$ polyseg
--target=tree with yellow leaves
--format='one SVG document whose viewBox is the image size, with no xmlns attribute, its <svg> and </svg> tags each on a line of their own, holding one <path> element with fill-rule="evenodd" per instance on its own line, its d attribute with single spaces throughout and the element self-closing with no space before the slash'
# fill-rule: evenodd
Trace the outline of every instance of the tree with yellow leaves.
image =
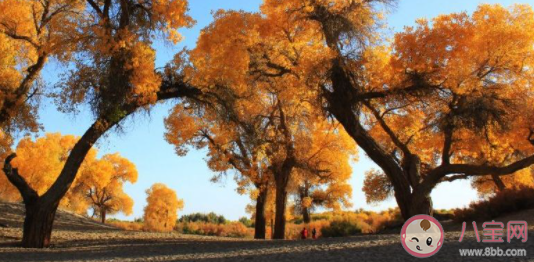
<svg viewBox="0 0 534 262">
<path fill-rule="evenodd" d="M 86 167 L 81 172 L 80 176 L 77 183 L 72 190 L 86 197 L 85 201 L 88 202 L 94 213 L 98 214 L 102 222 L 105 223 L 107 215 L 115 214 L 119 212 L 129 215 L 132 213 L 133 201 L 123 190 L 123 186 L 125 182 L 136 183 L 138 174 L 135 165 L 127 159 L 122 157 L 117 153 L 103 156 L 102 159 L 97 159 L 87 162 Z"/>
<path fill-rule="evenodd" d="M 65 209 L 70 210 L 79 214 L 86 215 L 89 208 L 97 211 L 104 222 L 106 214 L 113 214 L 118 212 L 131 213 L 134 201 L 123 191 L 123 183 L 128 182 L 135 183 L 137 179 L 137 172 L 134 164 L 117 154 L 106 155 L 101 159 L 96 159 L 97 149 L 92 149 L 80 169 L 79 174 L 73 185 L 61 201 L 60 206 Z M 49 133 L 34 141 L 28 137 L 21 139 L 16 148 L 17 158 L 11 163 L 24 177 L 25 181 L 41 195 L 48 190 L 57 177 L 65 162 L 69 152 L 79 138 L 71 135 L 64 136 L 58 133 Z M 13 202 L 22 200 L 20 194 L 15 187 L 0 178 L 0 199 Z"/>
<path fill-rule="evenodd" d="M 73 52 L 66 52 L 68 61 L 73 62 L 73 67 L 58 84 L 58 92 L 55 96 L 61 109 L 65 111 L 74 111 L 82 104 L 90 105 L 95 117 L 94 122 L 77 142 L 67 156 L 66 161 L 57 178 L 46 192 L 39 194 L 25 181 L 20 173 L 11 163 L 17 155 L 11 155 L 6 158 L 3 170 L 8 179 L 20 192 L 26 207 L 26 213 L 22 243 L 23 247 L 43 248 L 49 245 L 55 213 L 60 202 L 76 178 L 79 169 L 87 154 L 100 137 L 120 123 L 125 118 L 141 109 L 147 109 L 157 101 L 198 95 L 200 91 L 184 82 L 180 72 L 174 69 L 159 73 L 154 68 L 155 52 L 151 46 L 154 35 L 162 35 L 173 42 L 179 40 L 178 28 L 192 26 L 193 20 L 186 14 L 188 5 L 186 0 L 136 0 L 132 1 L 104 0 L 43 1 L 27 0 L 25 1 L 2 1 L 1 14 L 14 14 L 5 17 L 20 17 L 19 14 L 29 14 L 26 18 L 9 21 L 12 27 L 2 28 L 0 32 L 11 34 L 10 28 L 28 28 L 22 25 L 33 24 L 32 5 L 36 11 L 42 10 L 43 22 L 51 21 L 48 15 L 55 17 L 65 10 L 65 14 L 75 14 L 75 16 L 59 20 L 56 26 L 44 26 L 47 35 L 38 39 L 54 39 L 54 43 L 67 43 L 71 36 L 75 36 Z M 48 4 L 59 4 L 57 9 L 42 8 Z M 72 10 L 71 6 L 82 8 L 82 11 Z M 62 26 L 73 26 L 65 31 Z M 37 20 L 37 33 L 40 27 Z M 24 98 L 16 101 L 26 101 Z"/>
<path fill-rule="evenodd" d="M 319 29 L 326 41 L 330 57 L 325 64 L 328 68 L 324 83 L 318 82 L 327 110 L 340 122 L 355 141 L 382 170 L 383 174 L 374 177 L 388 177 L 401 212 L 405 220 L 416 214 L 432 214 L 431 192 L 438 183 L 486 175 L 505 176 L 531 166 L 534 162 L 531 90 L 534 50 L 534 33 L 530 29 L 534 24 L 534 13 L 529 5 L 517 5 L 509 9 L 496 5 L 482 5 L 471 15 L 464 13 L 439 16 L 431 22 L 420 20 L 416 26 L 396 35 L 391 54 L 387 49 L 368 44 L 374 41 L 372 33 L 376 23 L 375 1 L 336 1 L 327 5 L 320 1 L 291 1 L 277 6 L 288 19 L 304 19 Z M 511 153 L 515 156 L 507 162 L 503 157 Z M 303 12 L 295 12 L 297 6 Z"/>
<path fill-rule="evenodd" d="M 175 145 L 177 154 L 181 156 L 186 154 L 188 145 L 197 148 L 207 148 L 209 157 L 207 161 L 209 168 L 219 174 L 212 178 L 214 182 L 231 170 L 236 171 L 235 179 L 238 183 L 238 192 L 243 193 L 248 191 L 255 195 L 256 206 L 255 215 L 255 239 L 264 239 L 266 222 L 264 214 L 266 201 L 272 178 L 266 165 L 267 161 L 263 148 L 265 143 L 262 132 L 263 126 L 254 118 L 238 119 L 235 115 L 232 122 L 225 121 L 219 112 L 224 112 L 218 103 L 210 103 L 208 107 L 183 109 L 178 105 L 165 120 L 167 131 L 165 137 L 168 142 Z M 228 108 L 232 102 L 222 102 Z M 248 189 L 251 184 L 254 189 Z"/>
<path fill-rule="evenodd" d="M 146 191 L 147 195 L 147 205 L 144 210 L 144 225 L 147 230 L 154 231 L 167 232 L 172 231 L 177 219 L 177 212 L 183 209 L 184 204 L 183 200 L 177 198 L 176 192 L 162 184 L 159 183 L 154 185 Z"/>
<path fill-rule="evenodd" d="M 12 163 L 14 167 L 22 174 L 25 181 L 40 195 L 50 188 L 51 184 L 56 180 L 59 173 L 64 164 L 69 152 L 76 142 L 78 138 L 70 135 L 64 136 L 58 133 L 48 133 L 43 137 L 39 138 L 34 141 L 29 137 L 22 138 L 17 145 L 16 152 L 18 156 Z M 0 197 L 5 200 L 12 201 L 21 201 L 21 195 L 13 185 L 6 181 L 1 186 L 6 188 Z M 92 151 L 89 157 L 94 158 L 96 155 L 96 151 Z M 64 199 L 62 204 L 69 201 Z"/>
<path fill-rule="evenodd" d="M 432 214 L 431 191 L 438 183 L 485 175 L 506 176 L 534 164 L 532 111 L 528 105 L 532 104 L 530 85 L 533 67 L 534 37 L 531 29 L 534 22 L 532 7 L 525 5 L 517 5 L 509 9 L 496 5 L 481 5 L 472 16 L 464 13 L 439 16 L 431 22 L 419 20 L 418 25 L 396 35 L 392 46 L 380 46 L 380 38 L 376 31 L 381 16 L 376 4 L 394 2 L 389 0 L 357 1 L 290 0 L 286 1 L 266 0 L 260 10 L 269 27 L 256 26 L 256 35 L 248 33 L 252 39 L 241 37 L 248 48 L 236 48 L 230 52 L 250 52 L 254 55 L 239 55 L 239 60 L 231 61 L 240 69 L 230 73 L 244 75 L 241 68 L 252 71 L 258 81 L 281 84 L 286 89 L 278 94 L 301 94 L 302 99 L 319 108 L 323 108 L 341 124 L 352 138 L 382 170 L 371 177 L 381 185 L 384 177 L 389 181 L 402 214 L 405 219 L 417 214 Z M 502 157 L 513 153 L 508 161 Z"/>
<path fill-rule="evenodd" d="M 259 209 L 255 212 L 259 223 L 256 233 L 265 231 L 265 227 L 261 216 L 269 185 L 268 174 L 276 187 L 276 213 L 274 238 L 283 239 L 285 235 L 285 225 L 289 184 L 294 173 L 299 169 L 318 175 L 335 172 L 332 167 L 345 168 L 344 176 L 351 173 L 348 164 L 336 164 L 348 160 L 349 148 L 354 145 L 344 147 L 335 158 L 327 154 L 306 155 L 307 150 L 316 151 L 314 143 L 321 143 L 320 138 L 313 142 L 314 132 L 323 132 L 337 138 L 340 134 L 331 128 L 332 123 L 322 119 L 320 110 L 310 105 L 309 101 L 313 99 L 313 94 L 297 87 L 306 85 L 304 80 L 289 72 L 285 67 L 288 63 L 296 68 L 306 65 L 308 57 L 302 57 L 298 54 L 309 48 L 314 49 L 313 45 L 294 46 L 294 51 L 281 58 L 271 56 L 271 45 L 275 45 L 283 35 L 278 35 L 270 29 L 270 23 L 259 15 L 232 11 L 228 12 L 220 11 L 215 14 L 215 21 L 204 29 L 195 49 L 190 52 L 191 65 L 186 71 L 191 83 L 203 91 L 203 101 L 197 106 L 190 106 L 189 111 L 182 108 L 175 109 L 167 120 L 167 126 L 170 131 L 166 139 L 177 146 L 177 152 L 182 153 L 185 145 L 193 145 L 197 148 L 207 146 L 210 150 L 209 164 L 212 170 L 223 172 L 229 169 L 236 169 L 245 179 L 237 179 L 242 184 L 252 183 L 256 186 L 251 192 L 257 196 L 256 205 Z M 177 129 L 176 124 L 185 124 L 191 128 Z M 263 238 L 265 233 L 259 233 L 256 237 Z M 322 163 L 333 160 L 330 166 Z M 308 146 L 299 151 L 299 145 Z M 347 140 L 337 139 L 340 143 Z"/>
<path fill-rule="evenodd" d="M 342 208 L 347 208 L 351 206 L 352 188 L 348 182 L 352 175 L 352 169 L 350 165 L 351 158 L 356 161 L 356 151 L 354 145 L 345 131 L 334 126 L 326 126 L 326 123 L 318 123 L 315 127 L 310 136 L 306 141 L 301 141 L 297 143 L 296 149 L 299 161 L 303 165 L 296 169 L 292 185 L 292 190 L 296 200 L 295 211 L 303 216 L 303 222 L 308 223 L 311 221 L 310 212 L 317 207 L 322 207 L 338 211 Z"/>
<path fill-rule="evenodd" d="M 79 40 L 76 21 L 83 18 L 81 14 L 84 10 L 84 1 L 58 0 L 5 0 L 0 3 L 0 116 L 0 127 L 5 132 L 13 130 L 20 130 L 37 131 L 38 125 L 37 120 L 37 97 L 43 94 L 42 85 L 38 81 L 39 75 L 49 58 L 55 58 L 62 62 L 68 62 Z"/>
<path fill-rule="evenodd" d="M 8 201 L 13 201 L 16 199 L 11 197 L 16 194 L 19 195 L 15 188 L 10 184 L 6 177 L 0 169 L 0 199 Z M 11 152 L 11 147 L 13 142 L 12 137 L 5 133 L 0 130 L 0 161 L 3 161 Z"/>
</svg>

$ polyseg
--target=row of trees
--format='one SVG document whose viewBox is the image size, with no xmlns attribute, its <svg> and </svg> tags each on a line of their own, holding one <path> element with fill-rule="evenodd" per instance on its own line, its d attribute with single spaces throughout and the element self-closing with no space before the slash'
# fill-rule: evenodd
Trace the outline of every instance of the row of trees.
<svg viewBox="0 0 534 262">
<path fill-rule="evenodd" d="M 72 148 L 59 175 L 46 192 L 37 193 L 11 165 L 14 156 L 7 157 L 4 170 L 8 179 L 20 192 L 26 206 L 23 247 L 43 247 L 49 244 L 55 211 L 77 176 L 79 168 L 95 142 L 129 115 L 148 108 L 159 101 L 178 97 L 176 106 L 166 120 L 166 139 L 175 146 L 179 155 L 185 154 L 189 146 L 208 148 L 208 166 L 218 172 L 234 170 L 242 189 L 250 189 L 256 201 L 256 237 L 262 238 L 264 203 L 269 191 L 275 191 L 275 238 L 284 238 L 286 204 L 292 182 L 306 207 L 314 194 L 333 206 L 342 204 L 348 193 L 343 189 L 351 172 L 348 162 L 355 153 L 355 143 L 381 168 L 370 177 L 382 179 L 385 189 L 390 188 L 405 219 L 417 214 L 432 214 L 431 190 L 439 183 L 478 176 L 505 176 L 526 168 L 534 163 L 531 78 L 534 70 L 534 12 L 529 5 L 517 5 L 509 9 L 496 5 L 481 5 L 473 15 L 463 13 L 440 16 L 431 22 L 420 20 L 417 26 L 396 34 L 391 44 L 384 43 L 380 30 L 382 6 L 392 4 L 394 0 L 264 0 L 259 13 L 217 12 L 213 23 L 204 29 L 195 49 L 178 55 L 161 72 L 154 69 L 155 52 L 150 45 L 157 34 L 176 41 L 178 28 L 192 25 L 185 0 L 24 0 L 7 0 L 0 3 L 0 23 L 3 75 L 0 116 L 0 124 L 6 137 L 16 130 L 33 130 L 38 127 L 35 112 L 43 86 L 37 80 L 43 65 L 52 57 L 71 66 L 55 90 L 59 108 L 68 111 L 76 110 L 82 105 L 89 105 L 95 117 L 94 123 Z M 372 186 L 371 191 L 382 192 Z"/>
<path fill-rule="evenodd" d="M 509 10 L 500 6 L 482 5 L 472 16 L 462 13 L 439 17 L 431 23 L 421 20 L 416 26 L 396 35 L 391 47 L 381 45 L 376 33 L 379 13 L 375 9 L 377 3 L 390 1 L 349 1 L 332 3 L 328 1 L 264 1 L 260 14 L 241 12 L 218 12 L 213 23 L 204 29 L 195 49 L 191 51 L 185 74 L 189 82 L 204 91 L 203 100 L 177 106 L 166 121 L 168 131 L 166 139 L 176 145 L 178 154 L 185 153 L 183 144 L 209 148 L 209 165 L 213 170 L 223 172 L 230 168 L 239 172 L 238 181 L 245 185 L 250 179 L 255 187 L 257 238 L 264 237 L 264 203 L 269 189 L 262 184 L 274 183 L 276 209 L 274 238 L 283 238 L 287 193 L 291 179 L 295 179 L 305 218 L 310 201 L 309 188 L 326 184 L 335 188 L 329 196 L 335 202 L 344 200 L 343 183 L 348 159 L 352 145 L 344 138 L 345 130 L 382 170 L 370 171 L 364 188 L 370 200 L 383 200 L 390 195 L 394 195 L 405 219 L 417 214 L 432 214 L 431 190 L 439 183 L 475 177 L 475 185 L 489 175 L 501 189 L 500 176 L 523 172 L 533 181 L 530 172 L 521 170 L 533 164 L 532 119 L 530 88 L 533 39 L 531 29 L 534 22 L 532 7 L 518 5 Z M 334 117 L 336 121 L 324 117 L 324 113 Z M 338 131 L 337 120 L 345 128 Z"/>
</svg>

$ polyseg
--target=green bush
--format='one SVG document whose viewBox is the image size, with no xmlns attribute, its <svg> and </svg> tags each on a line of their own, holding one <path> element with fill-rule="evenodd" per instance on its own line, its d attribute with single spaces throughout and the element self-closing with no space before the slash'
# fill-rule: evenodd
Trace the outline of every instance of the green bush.
<svg viewBox="0 0 534 262">
<path fill-rule="evenodd" d="M 195 213 L 183 216 L 177 221 L 181 223 L 184 222 L 202 222 L 216 224 L 225 224 L 228 222 L 225 218 L 224 216 L 215 214 L 214 212 L 211 212 L 207 214 L 199 213 Z"/>
<path fill-rule="evenodd" d="M 343 237 L 355 235 L 362 232 L 360 225 L 359 225 L 355 222 L 349 220 L 343 219 L 341 220 L 335 220 L 330 223 L 330 225 L 325 227 L 321 229 L 321 233 L 323 237 Z"/>
<path fill-rule="evenodd" d="M 471 203 L 468 208 L 458 209 L 454 210 L 454 221 L 458 222 L 481 221 L 485 221 L 507 214 L 523 210 L 534 208 L 534 188 L 523 187 L 518 189 L 511 189 L 496 193 L 495 195 L 486 200 Z"/>
<path fill-rule="evenodd" d="M 254 227 L 254 221 L 253 221 L 250 219 L 246 217 L 243 217 L 239 218 L 238 222 L 240 222 L 247 227 Z"/>
</svg>

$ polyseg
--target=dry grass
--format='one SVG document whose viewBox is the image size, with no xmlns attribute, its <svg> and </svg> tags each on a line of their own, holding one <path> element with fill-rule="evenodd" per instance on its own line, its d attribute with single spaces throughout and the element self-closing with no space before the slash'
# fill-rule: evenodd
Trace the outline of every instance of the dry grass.
<svg viewBox="0 0 534 262">
<path fill-rule="evenodd" d="M 185 234 L 190 234 L 212 236 L 224 237 L 243 238 L 253 238 L 254 233 L 252 228 L 248 228 L 243 224 L 239 222 L 231 222 L 223 224 L 210 223 L 206 222 L 179 222 L 175 227 L 175 231 Z"/>
</svg>

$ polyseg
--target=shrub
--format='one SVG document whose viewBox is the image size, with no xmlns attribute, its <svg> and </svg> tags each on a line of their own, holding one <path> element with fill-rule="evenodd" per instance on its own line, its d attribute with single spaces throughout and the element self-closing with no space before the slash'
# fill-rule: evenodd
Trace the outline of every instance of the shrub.
<svg viewBox="0 0 534 262">
<path fill-rule="evenodd" d="M 221 215 L 218 215 L 213 212 L 211 212 L 207 214 L 201 213 L 195 213 L 187 215 L 182 216 L 179 220 L 179 222 L 202 222 L 216 224 L 223 224 L 227 223 L 227 221 L 225 217 Z"/>
<path fill-rule="evenodd" d="M 176 225 L 175 229 L 178 233 L 212 236 L 242 238 L 253 237 L 253 229 L 252 231 L 240 222 L 232 222 L 224 224 L 209 223 L 203 222 L 180 222 Z"/>
<path fill-rule="evenodd" d="M 377 233 L 389 228 L 395 227 L 400 224 L 402 225 L 403 221 L 398 209 L 391 209 L 380 213 L 369 211 L 358 210 L 355 212 L 349 212 L 327 213 L 329 220 L 322 220 L 327 222 L 321 228 L 322 235 L 326 237 L 340 237 L 354 235 L 359 233 L 368 234 L 372 234 Z"/>
<path fill-rule="evenodd" d="M 483 221 L 492 219 L 502 215 L 528 209 L 534 208 L 534 188 L 522 187 L 518 189 L 512 189 L 499 192 L 486 200 L 471 203 L 468 208 L 458 209 L 454 210 L 454 221 L 458 222 L 475 221 Z"/>
<path fill-rule="evenodd" d="M 246 217 L 241 217 L 238 221 L 240 222 L 247 227 L 254 227 L 254 221 L 253 221 L 250 219 Z"/>
<path fill-rule="evenodd" d="M 355 235 L 362 232 L 361 226 L 355 221 L 346 219 L 336 219 L 330 223 L 330 225 L 325 227 L 321 229 L 322 236 L 327 237 L 343 237 Z"/>
<path fill-rule="evenodd" d="M 122 221 L 116 220 L 112 220 L 114 221 L 108 221 L 108 224 L 128 231 L 139 231 L 143 230 L 144 226 L 143 223 L 138 222 Z"/>
</svg>

